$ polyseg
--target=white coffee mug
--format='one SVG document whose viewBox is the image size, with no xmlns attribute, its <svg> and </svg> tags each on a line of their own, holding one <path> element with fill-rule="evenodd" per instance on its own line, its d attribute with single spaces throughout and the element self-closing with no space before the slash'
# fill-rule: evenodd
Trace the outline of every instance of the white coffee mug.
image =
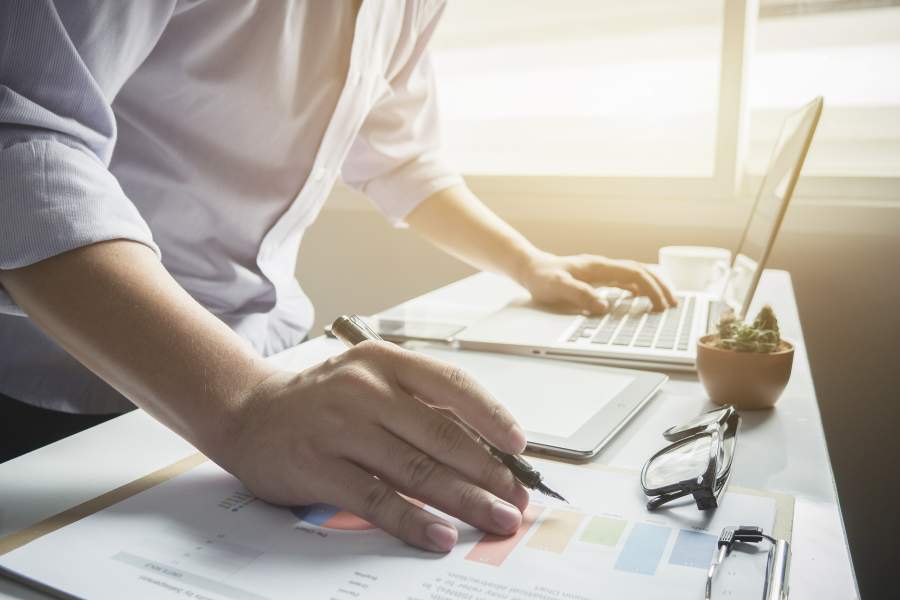
<svg viewBox="0 0 900 600">
<path fill-rule="evenodd" d="M 686 291 L 706 291 L 710 286 L 723 278 L 728 270 L 731 258 L 731 252 L 723 248 L 699 246 L 667 246 L 659 249 L 659 264 L 663 274 L 677 290 Z"/>
</svg>

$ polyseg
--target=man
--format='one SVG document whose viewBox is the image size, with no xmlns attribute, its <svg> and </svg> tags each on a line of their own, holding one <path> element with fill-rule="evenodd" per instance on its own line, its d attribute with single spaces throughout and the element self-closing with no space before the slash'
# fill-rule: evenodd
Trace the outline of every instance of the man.
<svg viewBox="0 0 900 600">
<path fill-rule="evenodd" d="M 450 409 L 505 452 L 522 452 L 527 440 L 511 415 L 463 373 L 437 361 L 386 344 L 366 343 L 300 374 L 278 371 L 261 358 L 303 341 L 312 322 L 312 307 L 293 277 L 299 243 L 338 176 L 367 194 L 394 223 L 404 222 L 437 245 L 473 265 L 510 275 L 542 302 L 565 302 L 596 313 L 607 309 L 592 284 L 614 283 L 648 296 L 659 310 L 675 301 L 657 278 L 636 264 L 589 256 L 559 257 L 540 251 L 486 208 L 438 158 L 438 117 L 426 48 L 443 8 L 442 1 L 299 2 L 142 1 L 94 3 L 23 0 L 0 4 L 0 291 L 0 384 L 4 424 L 11 432 L 30 419 L 49 433 L 77 429 L 136 404 L 188 440 L 268 502 L 294 505 L 325 501 L 345 507 L 413 545 L 435 551 L 449 551 L 458 535 L 452 525 L 401 497 L 410 495 L 492 533 L 512 533 L 519 525 L 528 494 L 497 461 L 430 405 Z"/>
</svg>

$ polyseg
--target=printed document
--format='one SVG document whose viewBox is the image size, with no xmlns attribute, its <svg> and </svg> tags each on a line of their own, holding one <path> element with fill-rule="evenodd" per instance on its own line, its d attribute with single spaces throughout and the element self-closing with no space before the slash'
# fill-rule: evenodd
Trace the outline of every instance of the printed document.
<svg viewBox="0 0 900 600">
<path fill-rule="evenodd" d="M 758 525 L 771 532 L 775 519 L 776 501 L 770 497 L 727 491 L 716 511 L 699 512 L 693 503 L 648 513 L 636 472 L 534 460 L 549 482 L 573 503 L 568 505 L 535 494 L 525 516 L 525 524 L 510 538 L 488 535 L 453 519 L 460 531 L 458 546 L 446 556 L 417 550 L 391 537 L 352 514 L 327 505 L 287 508 L 270 505 L 252 496 L 238 480 L 208 461 L 163 483 L 0 556 L 0 568 L 16 576 L 75 597 L 97 599 L 144 598 L 250 600 L 288 598 L 378 600 L 576 600 L 599 598 L 655 598 L 669 600 L 702 598 L 708 566 L 723 526 Z M 735 550 L 723 566 L 714 587 L 714 597 L 758 599 L 762 595 L 767 547 L 759 550 Z"/>
</svg>

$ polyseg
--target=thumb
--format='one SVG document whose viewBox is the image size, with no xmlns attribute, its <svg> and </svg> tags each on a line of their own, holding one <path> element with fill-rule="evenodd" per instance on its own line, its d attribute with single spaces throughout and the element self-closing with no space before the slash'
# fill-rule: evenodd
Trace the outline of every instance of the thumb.
<svg viewBox="0 0 900 600">
<path fill-rule="evenodd" d="M 596 290 L 592 286 L 585 282 L 575 278 L 570 274 L 566 273 L 561 282 L 560 294 L 568 301 L 576 306 L 593 314 L 605 314 L 609 309 L 609 304 L 597 294 Z"/>
</svg>

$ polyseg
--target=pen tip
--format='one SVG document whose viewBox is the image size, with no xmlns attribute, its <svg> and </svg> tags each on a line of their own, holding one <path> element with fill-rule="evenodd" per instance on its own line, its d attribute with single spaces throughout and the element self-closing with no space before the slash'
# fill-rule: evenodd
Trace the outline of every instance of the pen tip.
<svg viewBox="0 0 900 600">
<path fill-rule="evenodd" d="M 570 502 L 559 494 L 542 483 L 539 483 L 537 489 L 543 494 L 562 501 L 568 504 Z"/>
</svg>

